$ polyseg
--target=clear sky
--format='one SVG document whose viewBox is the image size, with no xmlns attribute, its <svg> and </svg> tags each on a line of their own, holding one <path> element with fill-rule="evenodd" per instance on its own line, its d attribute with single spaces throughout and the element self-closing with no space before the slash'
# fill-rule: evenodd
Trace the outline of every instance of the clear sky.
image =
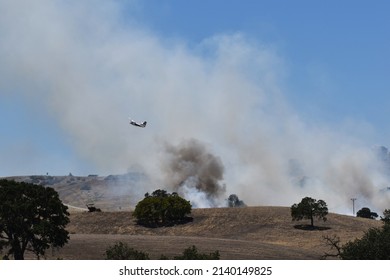
<svg viewBox="0 0 390 280">
<path fill-rule="evenodd" d="M 272 47 L 283 60 L 286 73 L 285 94 L 297 109 L 311 117 L 338 122 L 349 118 L 370 123 L 388 136 L 386 131 L 390 101 L 389 62 L 390 37 L 389 32 L 390 20 L 387 14 L 390 4 L 386 1 L 280 1 L 258 1 L 254 0 L 240 1 L 229 0 L 203 1 L 142 1 L 135 19 L 160 36 L 179 38 L 192 46 L 216 34 L 241 32 L 247 35 L 250 39 Z M 381 138 L 385 145 L 389 143 L 388 138 Z"/>
<path fill-rule="evenodd" d="M 0 0 L 0 128 L 0 176 L 27 174 L 109 174 L 143 167 L 158 158 L 158 143 L 196 137 L 207 144 L 232 168 L 232 177 L 253 161 L 258 168 L 266 170 L 279 164 L 278 160 L 258 165 L 259 159 L 274 158 L 303 157 L 309 167 L 328 158 L 334 149 L 347 151 L 362 147 L 369 149 L 374 145 L 390 146 L 389 120 L 390 92 L 390 1 L 372 1 L 237 0 L 187 1 L 171 0 L 117 1 L 12 1 Z M 128 116 L 139 121 L 148 120 L 148 125 L 144 130 L 128 126 Z M 259 154 L 256 160 L 248 156 L 254 149 Z M 266 183 L 278 185 L 276 181 L 269 179 Z"/>
</svg>

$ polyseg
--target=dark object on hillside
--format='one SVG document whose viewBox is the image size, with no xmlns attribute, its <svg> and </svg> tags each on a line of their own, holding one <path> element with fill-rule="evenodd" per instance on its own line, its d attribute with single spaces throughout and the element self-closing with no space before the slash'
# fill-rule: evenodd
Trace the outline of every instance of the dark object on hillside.
<svg viewBox="0 0 390 280">
<path fill-rule="evenodd" d="M 358 217 L 372 219 L 376 219 L 378 216 L 379 215 L 375 212 L 371 212 L 370 208 L 366 207 L 364 207 L 358 211 L 356 216 Z"/>
<path fill-rule="evenodd" d="M 235 194 L 231 194 L 228 198 L 228 206 L 231 207 L 246 207 L 246 204 L 241 200 L 239 200 L 238 196 Z"/>
<path fill-rule="evenodd" d="M 89 212 L 102 212 L 100 208 L 96 208 L 93 203 L 88 203 L 90 204 L 86 204 L 87 208 L 88 208 Z"/>
</svg>

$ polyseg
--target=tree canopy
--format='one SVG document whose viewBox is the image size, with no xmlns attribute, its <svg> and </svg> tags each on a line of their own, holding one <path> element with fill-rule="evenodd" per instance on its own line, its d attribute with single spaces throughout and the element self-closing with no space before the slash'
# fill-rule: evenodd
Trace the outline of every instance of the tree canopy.
<svg viewBox="0 0 390 280">
<path fill-rule="evenodd" d="M 390 224 L 384 224 L 382 228 L 371 228 L 364 234 L 362 238 L 351 241 L 347 243 L 343 246 L 340 255 L 340 259 L 361 260 L 390 260 Z"/>
<path fill-rule="evenodd" d="M 379 217 L 381 218 L 379 219 L 385 223 L 390 223 L 390 209 L 385 209 L 383 212 L 383 216 Z"/>
<path fill-rule="evenodd" d="M 37 257 L 44 256 L 45 252 L 50 246 L 57 247 L 61 247 L 65 245 L 69 239 L 69 235 L 65 228 L 66 224 L 69 222 L 67 206 L 63 205 L 57 193 L 53 188 L 27 183 L 11 181 L 3 179 L 0 182 L 0 251 L 6 250 L 5 259 L 11 256 L 15 259 L 24 259 L 24 255 L 26 251 L 32 251 Z"/>
<path fill-rule="evenodd" d="M 371 219 L 376 219 L 378 216 L 379 215 L 375 212 L 371 212 L 370 208 L 364 207 L 357 212 L 357 217 L 359 217 Z"/>
<path fill-rule="evenodd" d="M 189 201 L 185 200 L 176 193 L 169 194 L 164 190 L 158 189 L 151 194 L 147 193 L 145 194 L 145 198 L 139 202 L 137 204 L 133 213 L 133 216 L 137 218 L 137 222 L 142 225 L 155 227 L 158 226 L 166 226 L 186 222 L 191 219 L 186 215 L 191 213 L 191 209 L 192 207 Z"/>
<path fill-rule="evenodd" d="M 293 204 L 291 207 L 291 215 L 293 220 L 295 220 L 310 219 L 311 223 L 311 227 L 314 227 L 314 218 L 316 217 L 325 221 L 327 220 L 326 216 L 328 213 L 328 209 L 326 204 L 325 201 L 321 200 L 317 200 L 310 197 L 306 197 L 301 200 L 301 202 L 297 204 Z"/>
<path fill-rule="evenodd" d="M 231 194 L 231 196 L 230 194 L 227 200 L 229 208 L 230 207 L 244 207 L 246 206 L 244 202 L 238 198 L 239 197 L 235 194 Z"/>
<path fill-rule="evenodd" d="M 327 236 L 324 236 L 326 243 L 333 251 L 336 250 L 336 253 L 325 253 L 324 258 L 331 257 L 335 257 L 346 260 L 390 260 L 390 225 L 387 220 L 383 220 L 382 219 L 383 223 L 382 227 L 373 227 L 369 229 L 364 234 L 361 238 L 357 238 L 342 245 L 339 237 L 335 236 L 331 237 Z M 386 213 L 389 212 L 385 210 Z"/>
</svg>

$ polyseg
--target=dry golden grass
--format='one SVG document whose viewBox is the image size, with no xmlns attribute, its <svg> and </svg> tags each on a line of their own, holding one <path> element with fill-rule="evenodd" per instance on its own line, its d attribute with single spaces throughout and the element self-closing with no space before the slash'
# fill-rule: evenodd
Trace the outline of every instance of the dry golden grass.
<svg viewBox="0 0 390 280">
<path fill-rule="evenodd" d="M 119 241 L 127 242 L 133 248 L 149 253 L 151 258 L 157 259 L 163 254 L 169 257 L 180 255 L 185 248 L 194 245 L 202 252 L 212 252 L 219 249 L 221 259 L 320 259 L 329 249 L 325 244 L 323 236 L 338 236 L 343 243 L 361 237 L 370 227 L 381 226 L 381 221 L 371 220 L 329 213 L 327 222 L 317 221 L 315 225 L 323 229 L 310 231 L 297 228 L 296 225 L 307 225 L 309 221 L 292 222 L 289 207 L 257 207 L 233 208 L 193 209 L 192 214 L 194 221 L 190 223 L 173 227 L 155 228 L 146 228 L 137 225 L 132 216 L 130 205 L 135 205 L 137 201 L 135 196 L 120 194 L 119 190 L 121 186 L 102 177 L 83 177 L 65 176 L 59 177 L 43 176 L 11 177 L 15 180 L 37 183 L 51 186 L 57 190 L 64 204 L 76 206 L 69 208 L 71 222 L 66 229 L 71 233 L 69 243 L 58 251 L 48 252 L 46 258 L 81 259 L 104 259 L 104 254 L 107 248 Z M 104 211 L 90 213 L 82 210 L 90 198 Z"/>
<path fill-rule="evenodd" d="M 135 221 L 130 212 L 73 212 L 70 217 L 71 221 L 67 228 L 71 234 L 69 243 L 63 248 L 48 254 L 47 258 L 80 259 L 104 259 L 104 254 L 107 247 L 121 241 L 128 243 L 133 248 L 149 253 L 151 258 L 157 259 L 163 254 L 169 257 L 181 254 L 185 248 L 194 245 L 202 252 L 210 252 L 219 250 L 222 259 L 320 259 L 329 249 L 325 244 L 323 236 L 338 235 L 343 243 L 361 237 L 366 230 L 371 227 L 381 226 L 381 222 L 367 219 L 329 213 L 327 222 L 316 221 L 315 225 L 321 228 L 321 230 L 306 230 L 298 229 L 295 225 L 305 225 L 309 221 L 292 222 L 289 207 L 247 207 L 245 208 L 228 208 L 196 209 L 192 211 L 193 222 L 172 227 L 154 228 L 147 228 L 136 225 Z"/>
</svg>

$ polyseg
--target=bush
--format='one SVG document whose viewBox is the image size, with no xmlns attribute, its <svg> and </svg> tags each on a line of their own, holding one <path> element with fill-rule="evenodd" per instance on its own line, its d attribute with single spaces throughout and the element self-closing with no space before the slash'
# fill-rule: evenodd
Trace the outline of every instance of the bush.
<svg viewBox="0 0 390 280">
<path fill-rule="evenodd" d="M 370 228 L 364 235 L 361 239 L 356 239 L 355 241 L 351 241 L 345 244 L 342 249 L 340 256 L 342 259 L 357 260 L 390 260 L 390 225 L 385 225 L 381 228 Z"/>
<path fill-rule="evenodd" d="M 170 194 L 163 190 L 156 190 L 150 196 L 147 192 L 145 195 L 145 198 L 137 204 L 133 213 L 133 216 L 137 218 L 137 222 L 142 225 L 154 227 L 161 226 L 168 226 L 183 223 L 193 220 L 185 215 L 192 213 L 191 212 L 191 206 L 190 202 L 182 198 L 176 193 Z"/>
<path fill-rule="evenodd" d="M 110 246 L 106 251 L 105 255 L 107 260 L 149 260 L 149 256 L 148 254 L 141 251 L 138 251 L 132 248 L 131 248 L 126 244 L 122 242 L 117 242 L 114 246 Z"/>
<path fill-rule="evenodd" d="M 211 253 L 207 254 L 203 253 L 199 253 L 196 247 L 194 245 L 188 248 L 183 251 L 183 255 L 175 257 L 173 258 L 176 260 L 219 260 L 220 258 L 220 256 L 219 251 L 215 251 Z"/>
<path fill-rule="evenodd" d="M 336 236 L 331 237 L 327 236 L 323 237 L 328 245 L 337 252 L 333 254 L 327 253 L 323 256 L 324 258 L 331 257 L 337 257 L 341 259 L 352 260 L 390 260 L 390 230 L 389 215 L 390 211 L 387 209 L 383 212 L 385 217 L 380 217 L 384 225 L 380 228 L 370 228 L 360 239 L 356 238 L 354 241 L 350 241 L 341 246 L 340 238 Z"/>
</svg>

